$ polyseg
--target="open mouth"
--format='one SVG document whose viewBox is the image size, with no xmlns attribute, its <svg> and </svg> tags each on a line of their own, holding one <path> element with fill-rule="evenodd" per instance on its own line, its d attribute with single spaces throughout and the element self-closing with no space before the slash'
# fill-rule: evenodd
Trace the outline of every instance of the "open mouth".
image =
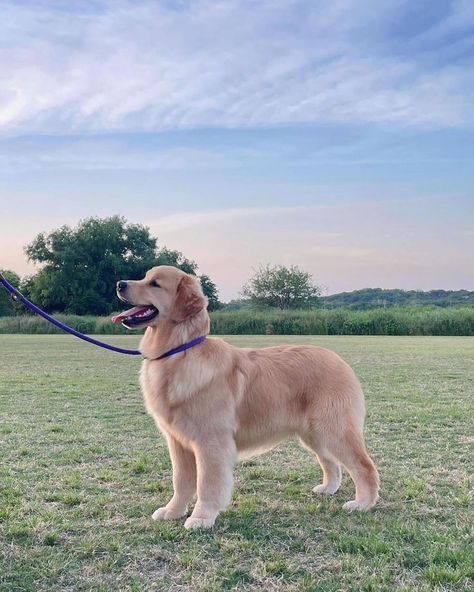
<svg viewBox="0 0 474 592">
<path fill-rule="evenodd" d="M 151 305 L 143 305 L 141 306 L 136 306 L 119 314 L 112 317 L 112 323 L 117 324 L 122 323 L 127 328 L 134 328 L 138 326 L 149 322 L 156 317 L 159 313 L 158 309 Z"/>
</svg>

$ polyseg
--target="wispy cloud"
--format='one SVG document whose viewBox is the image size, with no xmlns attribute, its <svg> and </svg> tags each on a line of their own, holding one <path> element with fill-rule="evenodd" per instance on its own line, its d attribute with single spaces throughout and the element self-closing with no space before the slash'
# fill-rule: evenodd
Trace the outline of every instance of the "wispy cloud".
<svg viewBox="0 0 474 592">
<path fill-rule="evenodd" d="M 248 147 L 248 140 L 233 138 L 231 132 L 221 133 L 219 138 L 187 143 L 187 138 L 176 139 L 179 134 L 168 134 L 164 142 L 162 134 L 160 142 L 150 141 L 149 135 L 129 137 L 122 135 L 48 136 L 0 138 L 0 174 L 4 173 L 16 175 L 23 172 L 98 171 L 136 171 L 166 173 L 194 172 L 225 173 L 235 170 L 245 171 L 266 169 L 270 171 L 290 167 L 298 171 L 347 167 L 377 167 L 425 165 L 473 164 L 474 153 L 467 152 L 457 136 L 450 138 L 450 144 L 445 138 L 440 150 L 440 145 L 429 138 L 420 140 L 420 134 L 405 134 L 402 147 L 395 142 L 392 134 L 387 134 L 388 138 L 379 134 L 376 139 L 361 135 L 358 139 L 345 138 L 344 143 L 335 143 L 330 139 L 321 139 L 310 144 L 301 142 L 302 137 L 308 138 L 311 134 L 300 134 L 300 143 L 289 145 L 285 141 L 284 130 L 277 130 L 278 137 L 269 142 L 264 139 L 254 139 L 252 147 Z M 155 134 L 153 140 L 160 136 Z"/>
<path fill-rule="evenodd" d="M 115 140 L 76 138 L 71 142 L 49 145 L 45 142 L 22 142 L 18 144 L 5 141 L 0 143 L 0 173 L 12 173 L 16 174 L 26 171 L 59 171 L 63 170 L 106 171 L 126 170 L 132 171 L 187 171 L 221 169 L 238 166 L 239 162 L 238 156 L 230 157 L 211 149 L 184 147 L 149 148 L 144 146 L 131 146 Z"/>
<path fill-rule="evenodd" d="M 388 34 L 390 22 L 410 9 L 409 0 L 339 0 L 330 3 L 313 0 L 274 1 L 198 0 L 173 3 L 162 1 L 100 0 L 96 2 L 1 2 L 2 18 L 0 26 L 0 128 L 10 134 L 34 130 L 42 133 L 99 132 L 209 127 L 248 127 L 327 122 L 384 122 L 411 125 L 451 126 L 474 121 L 472 102 L 474 74 L 463 59 L 435 64 L 425 58 L 433 38 L 448 46 L 454 31 L 462 44 L 467 38 L 467 25 L 474 20 L 468 1 L 451 2 L 448 14 L 412 33 L 421 40 L 415 53 L 404 52 Z M 381 31 L 388 37 L 381 42 Z"/>
<path fill-rule="evenodd" d="M 300 206 L 296 205 L 294 206 L 283 206 L 251 207 L 231 208 L 209 211 L 193 211 L 173 214 L 163 217 L 159 221 L 151 222 L 151 226 L 157 228 L 159 232 L 172 232 L 179 231 L 191 228 L 203 228 L 214 227 L 219 223 L 235 223 L 247 219 L 253 219 L 261 217 L 267 217 L 280 216 L 294 214 L 313 214 L 318 211 L 339 209 L 344 206 L 336 205 L 328 205 Z M 314 236 L 323 236 L 332 237 L 339 236 L 339 233 L 319 233 L 315 232 Z"/>
</svg>

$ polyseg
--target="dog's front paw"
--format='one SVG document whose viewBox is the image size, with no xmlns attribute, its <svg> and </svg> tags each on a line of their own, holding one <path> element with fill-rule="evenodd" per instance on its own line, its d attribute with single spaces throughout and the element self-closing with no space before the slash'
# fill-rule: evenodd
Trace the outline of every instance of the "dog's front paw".
<svg viewBox="0 0 474 592">
<path fill-rule="evenodd" d="M 361 501 L 354 500 L 347 502 L 343 505 L 343 509 L 349 512 L 360 511 L 366 511 L 370 509 L 376 503 L 373 501 Z"/>
<path fill-rule="evenodd" d="M 193 530 L 202 528 L 207 529 L 212 528 L 215 522 L 215 518 L 196 518 L 191 516 L 184 522 L 184 527 L 189 530 Z"/>
<path fill-rule="evenodd" d="M 331 495 L 337 492 L 339 486 L 338 484 L 334 485 L 327 485 L 321 484 L 319 485 L 314 487 L 312 490 L 314 493 L 324 495 Z"/>
<path fill-rule="evenodd" d="M 156 521 L 159 520 L 168 520 L 177 519 L 184 516 L 186 513 L 186 511 L 181 511 L 181 512 L 165 507 L 161 507 L 156 510 L 152 515 L 152 519 Z"/>
</svg>

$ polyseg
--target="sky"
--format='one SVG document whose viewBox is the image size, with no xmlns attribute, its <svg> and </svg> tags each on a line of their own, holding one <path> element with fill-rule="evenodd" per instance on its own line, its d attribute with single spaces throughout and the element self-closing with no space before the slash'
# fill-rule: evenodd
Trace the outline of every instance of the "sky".
<svg viewBox="0 0 474 592">
<path fill-rule="evenodd" d="M 0 266 L 25 275 L 36 272 L 22 250 L 38 234 L 92 216 L 124 215 L 128 221 L 148 226 L 161 245 L 180 250 L 217 283 L 223 301 L 237 297 L 241 286 L 261 264 L 297 265 L 311 272 L 326 294 L 369 287 L 417 289 L 474 289 L 474 1 L 383 0 L 74 0 L 0 0 Z"/>
</svg>

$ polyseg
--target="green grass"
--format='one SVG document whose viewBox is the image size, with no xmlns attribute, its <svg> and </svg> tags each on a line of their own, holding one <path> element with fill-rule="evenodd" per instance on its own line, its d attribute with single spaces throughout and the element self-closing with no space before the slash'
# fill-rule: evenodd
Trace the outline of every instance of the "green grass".
<svg viewBox="0 0 474 592">
<path fill-rule="evenodd" d="M 472 538 L 474 347 L 473 338 L 383 337 L 228 337 L 234 345 L 256 347 L 286 342 L 318 344 L 338 351 L 355 369 L 365 389 L 368 407 L 367 432 L 368 447 L 381 472 L 381 501 L 370 513 L 348 515 L 340 508 L 343 502 L 353 497 L 353 486 L 346 475 L 341 490 L 331 499 L 316 497 L 310 489 L 321 480 L 320 469 L 293 441 L 236 469 L 236 485 L 232 504 L 211 532 L 186 532 L 180 522 L 154 523 L 149 516 L 171 496 L 171 470 L 166 448 L 151 419 L 144 411 L 137 383 L 140 361 L 99 350 L 66 336 L 1 335 L 0 342 L 0 591 L 183 591 L 260 590 L 294 592 L 471 590 L 474 585 L 474 563 Z M 138 337 L 108 337 L 108 341 L 134 348 Z"/>
</svg>

